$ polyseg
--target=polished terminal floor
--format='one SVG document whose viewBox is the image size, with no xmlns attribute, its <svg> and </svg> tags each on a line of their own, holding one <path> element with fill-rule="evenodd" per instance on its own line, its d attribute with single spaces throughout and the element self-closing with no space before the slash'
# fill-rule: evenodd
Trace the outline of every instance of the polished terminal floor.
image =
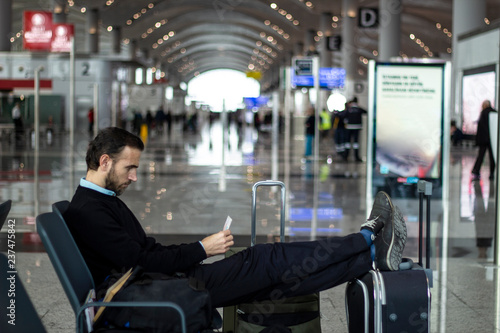
<svg viewBox="0 0 500 333">
<path fill-rule="evenodd" d="M 286 182 L 287 190 L 286 229 L 287 241 L 342 235 L 358 231 L 369 210 L 366 198 L 366 163 L 342 162 L 335 154 L 332 138 L 321 141 L 319 160 L 303 160 L 303 133 L 292 133 L 289 151 L 284 149 L 282 134 L 279 145 L 273 147 L 271 132 L 258 133 L 249 127 L 239 133 L 233 123 L 227 139 L 227 148 L 223 150 L 223 137 L 220 123 L 216 122 L 210 127 L 202 121 L 198 133 L 182 132 L 180 124 L 174 124 L 171 135 L 150 133 L 139 170 L 139 179 L 122 196 L 149 234 L 166 243 L 191 242 L 220 230 L 229 215 L 233 220 L 231 229 L 236 238 L 236 245 L 250 246 L 251 190 L 255 182 L 273 178 Z M 495 208 L 494 181 L 489 180 L 485 162 L 481 181 L 471 182 L 470 173 L 476 152 L 474 146 L 463 145 L 450 148 L 449 182 L 449 200 L 445 202 L 433 198 L 431 208 L 431 267 L 433 271 L 431 321 L 431 332 L 500 332 L 500 291 L 499 270 L 493 261 L 494 243 L 489 245 L 494 234 Z M 69 151 L 67 134 L 55 133 L 49 143 L 45 136 L 40 142 L 41 149 L 37 164 L 30 141 L 16 145 L 3 138 L 0 145 L 0 200 L 13 199 L 9 220 L 15 220 L 16 244 L 16 268 L 48 332 L 74 332 L 74 315 L 51 264 L 37 236 L 34 223 L 36 215 L 51 210 L 51 204 L 60 200 L 71 199 L 74 189 L 86 170 L 84 156 L 89 137 L 88 133 L 76 133 L 74 153 Z M 257 218 L 258 242 L 273 241 L 278 233 L 279 218 L 279 192 L 263 187 L 258 189 Z M 322 332 L 348 332 L 344 300 L 345 284 L 321 293 Z M 406 215 L 409 237 L 404 256 L 417 258 L 418 200 L 396 197 L 394 201 Z M 0 234 L 1 250 L 5 251 L 6 225 Z M 38 167 L 38 176 L 33 173 Z"/>
</svg>

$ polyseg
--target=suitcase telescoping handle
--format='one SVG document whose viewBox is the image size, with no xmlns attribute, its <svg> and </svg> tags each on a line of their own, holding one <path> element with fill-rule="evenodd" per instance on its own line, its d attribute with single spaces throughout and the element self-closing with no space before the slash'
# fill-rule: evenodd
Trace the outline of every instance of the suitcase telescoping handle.
<svg viewBox="0 0 500 333">
<path fill-rule="evenodd" d="M 419 265 L 424 268 L 422 255 L 423 245 L 423 201 L 425 196 L 426 202 L 426 234 L 425 238 L 426 256 L 426 261 L 425 268 L 428 269 L 430 268 L 430 209 L 431 203 L 430 199 L 432 194 L 432 183 L 423 180 L 419 180 L 417 185 L 419 194 Z"/>
<path fill-rule="evenodd" d="M 280 221 L 280 243 L 285 241 L 284 233 L 285 227 L 285 192 L 286 192 L 284 183 L 280 181 L 266 180 L 264 181 L 260 181 L 255 183 L 252 188 L 252 205 L 251 228 L 251 246 L 255 245 L 256 241 L 256 203 L 257 191 L 258 187 L 263 186 L 279 186 L 281 189 L 281 198 Z"/>
</svg>

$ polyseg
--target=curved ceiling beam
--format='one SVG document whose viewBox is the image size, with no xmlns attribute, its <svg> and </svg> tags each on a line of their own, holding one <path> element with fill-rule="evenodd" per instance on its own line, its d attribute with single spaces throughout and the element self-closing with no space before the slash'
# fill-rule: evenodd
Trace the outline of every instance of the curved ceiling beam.
<svg viewBox="0 0 500 333">
<path fill-rule="evenodd" d="M 218 25 L 210 24 L 203 24 L 183 31 L 172 38 L 168 38 L 168 41 L 163 43 L 158 48 L 162 56 L 168 56 L 172 50 L 172 46 L 179 42 L 182 43 L 178 46 L 188 47 L 193 40 L 197 42 L 201 39 L 206 43 L 211 43 L 216 45 L 220 40 L 228 40 L 230 37 L 234 42 L 244 44 L 252 44 L 255 48 L 259 44 L 268 46 L 277 52 L 284 49 L 283 45 L 271 40 L 261 36 L 260 33 L 237 26 Z M 188 41 L 186 42 L 181 42 L 181 40 Z"/>
<path fill-rule="evenodd" d="M 199 75 L 207 72 L 213 70 L 225 69 L 238 71 L 244 73 L 246 72 L 244 71 L 243 71 L 236 65 L 232 63 L 223 62 L 219 61 L 212 61 L 202 64 L 204 65 L 195 72 L 189 72 L 185 74 L 184 78 L 184 82 L 188 83 L 190 80 Z"/>
<path fill-rule="evenodd" d="M 217 44 L 207 42 L 203 36 L 201 36 L 191 40 L 190 43 L 184 47 L 178 47 L 175 51 L 170 53 L 160 59 L 166 59 L 169 63 L 174 64 L 178 61 L 184 58 L 189 58 L 194 54 L 202 53 L 208 51 L 217 51 L 219 56 L 223 56 L 227 52 L 236 50 L 242 52 L 237 56 L 248 65 L 256 62 L 262 59 L 272 65 L 277 60 L 272 56 L 274 53 L 260 49 L 250 41 L 245 42 L 241 39 L 236 38 L 229 36 L 220 36 L 225 37 L 224 42 L 220 42 Z M 216 37 L 218 35 L 212 35 Z"/>
<path fill-rule="evenodd" d="M 150 31 L 146 38 L 142 38 L 137 44 L 141 47 L 152 48 L 157 41 L 171 33 L 173 36 L 168 37 L 168 42 L 163 42 L 162 46 L 158 47 L 159 50 L 177 41 L 187 40 L 194 35 L 200 32 L 200 28 L 192 28 L 195 27 L 204 27 L 211 25 L 211 30 L 205 29 L 205 33 L 211 31 L 217 31 L 216 28 L 229 34 L 238 34 L 252 36 L 259 40 L 263 38 L 259 35 L 263 33 L 267 36 L 271 36 L 273 40 L 276 39 L 276 43 L 287 44 L 287 40 L 270 26 L 266 26 L 263 21 L 259 21 L 239 13 L 234 13 L 234 18 L 223 23 L 209 19 L 201 19 L 198 17 L 205 17 L 214 16 L 213 12 L 202 11 L 184 15 L 173 20 L 161 27 Z M 213 43 L 217 43 L 217 40 L 209 40 Z"/>
<path fill-rule="evenodd" d="M 221 63 L 229 63 L 237 65 L 237 69 L 245 73 L 248 69 L 248 62 L 240 59 L 238 52 L 228 52 L 223 56 L 218 56 L 219 52 L 217 51 L 212 52 L 208 52 L 200 53 L 189 60 L 185 61 L 180 61 L 174 65 L 168 64 L 167 66 L 172 69 L 182 74 L 188 71 L 199 71 L 199 68 L 203 68 L 204 63 L 216 62 Z"/>
</svg>

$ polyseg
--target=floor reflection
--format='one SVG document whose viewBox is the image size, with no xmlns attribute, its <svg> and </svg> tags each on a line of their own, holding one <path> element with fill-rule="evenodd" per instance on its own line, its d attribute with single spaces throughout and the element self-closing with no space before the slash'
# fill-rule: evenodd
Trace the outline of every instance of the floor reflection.
<svg viewBox="0 0 500 333">
<path fill-rule="evenodd" d="M 288 193 L 286 234 L 288 242 L 318 237 L 343 235 L 358 231 L 367 214 L 366 191 L 366 163 L 344 163 L 336 155 L 332 137 L 321 142 L 318 164 L 318 179 L 314 178 L 315 160 L 303 160 L 303 138 L 299 135 L 292 135 L 289 150 L 285 150 L 282 138 L 274 147 L 278 152 L 276 161 L 272 156 L 273 146 L 271 133 L 256 131 L 250 127 L 239 129 L 233 125 L 224 144 L 221 123 L 216 120 L 211 126 L 201 123 L 198 133 L 184 132 L 180 124 L 175 124 L 171 133 L 162 132 L 149 136 L 139 171 L 139 180 L 130 186 L 122 197 L 137 216 L 148 233 L 166 242 L 192 241 L 221 229 L 227 216 L 233 217 L 232 230 L 240 246 L 250 245 L 251 188 L 256 181 L 270 179 L 275 171 L 286 184 Z M 471 181 L 470 175 L 476 152 L 473 147 L 452 147 L 451 151 L 449 200 L 444 206 L 442 200 L 432 200 L 431 245 L 431 268 L 435 269 L 433 293 L 432 332 L 499 332 L 500 301 L 499 268 L 493 264 L 495 224 L 495 181 L 488 179 L 488 170 L 481 181 Z M 35 232 L 34 218 L 37 206 L 40 212 L 51 210 L 51 204 L 57 201 L 70 199 L 79 180 L 85 173 L 84 153 L 89 139 L 87 133 L 76 134 L 75 141 L 76 152 L 69 154 L 67 134 L 54 133 L 50 140 L 42 138 L 39 159 L 38 192 L 34 178 L 35 161 L 30 139 L 16 144 L 0 140 L 0 201 L 13 200 L 10 218 L 16 219 L 20 239 L 18 252 L 42 252 Z M 279 217 L 279 195 L 271 189 L 262 189 L 259 193 L 257 223 L 257 233 L 261 241 L 272 241 L 278 233 Z M 393 200 L 403 210 L 407 224 L 409 237 L 405 255 L 416 259 L 418 252 L 418 199 L 399 196 Z M 0 242 L 5 239 L 5 228 L 0 234 Z M 333 325 L 342 328 L 334 332 L 342 332 L 343 322 Z M 226 184 L 223 190 L 220 185 L 222 178 Z M 315 225 L 310 222 L 314 218 L 318 218 Z M 289 156 L 284 155 L 285 151 L 291 151 Z"/>
</svg>

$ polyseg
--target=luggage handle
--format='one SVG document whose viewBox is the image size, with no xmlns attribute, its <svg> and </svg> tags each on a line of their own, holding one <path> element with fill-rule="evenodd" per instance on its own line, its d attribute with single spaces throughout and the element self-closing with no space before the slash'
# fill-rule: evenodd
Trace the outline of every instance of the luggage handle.
<svg viewBox="0 0 500 333">
<path fill-rule="evenodd" d="M 423 247 L 423 202 L 424 196 L 426 199 L 426 235 L 425 239 L 426 253 L 426 261 L 425 268 L 428 269 L 430 268 L 430 208 L 431 204 L 430 200 L 432 193 L 432 183 L 423 180 L 419 180 L 417 186 L 419 194 L 419 265 L 423 267 L 423 257 L 422 253 Z"/>
<path fill-rule="evenodd" d="M 254 246 L 256 242 L 256 201 L 257 191 L 258 187 L 263 186 L 280 186 L 281 190 L 281 198 L 280 221 L 280 243 L 285 241 L 284 233 L 285 227 L 285 200 L 286 198 L 285 193 L 286 191 L 284 183 L 280 181 L 264 180 L 255 183 L 252 188 L 252 205 L 251 228 L 251 246 Z"/>
</svg>

